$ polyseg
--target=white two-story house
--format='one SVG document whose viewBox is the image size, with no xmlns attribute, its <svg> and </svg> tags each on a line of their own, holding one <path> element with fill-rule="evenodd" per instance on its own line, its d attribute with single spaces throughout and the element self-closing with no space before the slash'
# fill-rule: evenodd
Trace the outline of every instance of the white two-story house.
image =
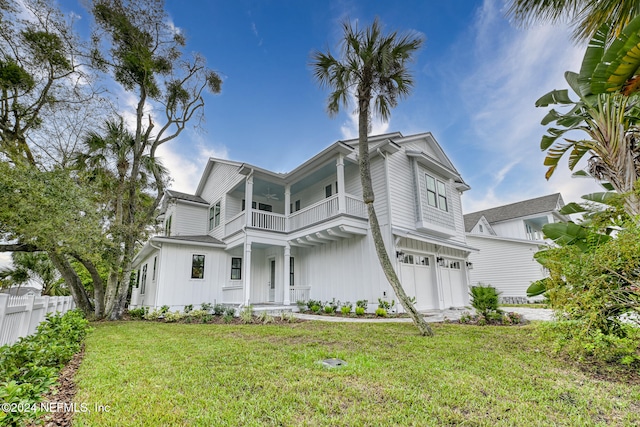
<svg viewBox="0 0 640 427">
<path fill-rule="evenodd" d="M 534 258 L 535 253 L 547 247 L 550 242 L 545 240 L 542 229 L 545 224 L 557 222 L 565 222 L 569 219 L 558 211 L 565 205 L 560 192 L 550 195 L 522 201 L 464 215 L 464 219 L 468 244 L 481 250 L 470 255 L 469 259 L 474 267 L 470 272 L 470 281 L 472 286 L 479 284 L 491 285 L 500 291 L 504 302 L 523 302 L 527 300 L 526 291 L 531 283 L 546 276 L 547 272 Z"/>
<path fill-rule="evenodd" d="M 270 303 L 287 305 L 311 299 L 325 301 L 336 300 L 353 302 L 366 299 L 374 308 L 379 298 L 397 300 L 380 267 L 369 230 L 366 207 L 363 202 L 357 159 L 357 140 L 336 142 L 288 173 L 277 173 L 246 163 L 210 158 L 194 195 L 167 191 L 162 206 L 163 235 L 151 238 L 135 257 L 134 266 L 139 272 L 138 283 L 132 292 L 131 307 L 157 307 L 168 305 L 175 311 L 188 304 L 215 303 L 244 305 Z M 417 309 L 424 310 L 466 306 L 468 302 L 468 255 L 474 250 L 467 245 L 460 196 L 469 188 L 434 138 L 430 133 L 407 136 L 397 133 L 369 137 L 373 184 L 376 197 L 375 206 L 387 249 L 408 295 L 416 298 Z"/>
</svg>

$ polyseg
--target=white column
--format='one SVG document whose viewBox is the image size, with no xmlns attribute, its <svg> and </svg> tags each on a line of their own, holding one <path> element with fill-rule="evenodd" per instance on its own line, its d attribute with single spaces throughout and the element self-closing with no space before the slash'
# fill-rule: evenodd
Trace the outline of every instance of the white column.
<svg viewBox="0 0 640 427">
<path fill-rule="evenodd" d="M 337 172 L 338 194 L 338 213 L 345 213 L 346 211 L 345 183 L 344 170 L 344 155 L 340 153 L 337 160 Z"/>
<path fill-rule="evenodd" d="M 290 298 L 290 284 L 289 280 L 290 272 L 290 247 L 288 242 L 284 248 L 284 260 L 283 273 L 284 277 L 283 284 L 283 304 L 288 305 L 291 303 Z"/>
<path fill-rule="evenodd" d="M 246 226 L 252 226 L 252 206 L 253 184 L 253 175 L 252 173 L 247 176 L 246 180 L 245 189 L 245 216 Z"/>
<path fill-rule="evenodd" d="M 291 213 L 291 185 L 286 183 L 285 188 L 285 198 L 284 202 L 285 206 L 285 231 L 288 232 L 289 230 L 289 217 Z"/>
<path fill-rule="evenodd" d="M 245 254 L 243 262 L 243 267 L 244 289 L 244 295 L 243 302 L 246 306 L 250 304 L 250 295 L 251 271 L 251 242 L 248 238 L 245 243 Z"/>
</svg>

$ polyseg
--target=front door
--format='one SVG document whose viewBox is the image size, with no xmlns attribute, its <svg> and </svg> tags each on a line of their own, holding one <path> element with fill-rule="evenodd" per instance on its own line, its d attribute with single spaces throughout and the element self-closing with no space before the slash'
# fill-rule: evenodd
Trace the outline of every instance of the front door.
<svg viewBox="0 0 640 427">
<path fill-rule="evenodd" d="M 276 263 L 275 259 L 271 259 L 273 260 L 270 260 L 270 274 L 269 289 L 268 302 L 275 302 L 275 285 L 276 277 L 275 279 L 276 274 L 275 273 Z"/>
</svg>

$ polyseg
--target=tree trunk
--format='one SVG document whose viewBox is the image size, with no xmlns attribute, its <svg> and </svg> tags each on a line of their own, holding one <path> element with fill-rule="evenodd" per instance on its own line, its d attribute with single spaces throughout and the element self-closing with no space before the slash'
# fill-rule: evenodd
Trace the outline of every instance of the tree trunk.
<svg viewBox="0 0 640 427">
<path fill-rule="evenodd" d="M 96 319 L 103 319 L 105 312 L 105 292 L 104 283 L 97 269 L 93 263 L 78 256 L 74 256 L 87 270 L 90 274 L 92 278 L 94 290 L 94 315 Z"/>
<path fill-rule="evenodd" d="M 433 336 L 434 334 L 432 330 L 423 317 L 415 308 L 413 304 L 407 296 L 400 282 L 387 253 L 375 210 L 374 206 L 375 196 L 373 190 L 370 168 L 368 140 L 369 108 L 370 97 L 358 92 L 359 112 L 359 166 L 363 195 L 363 199 L 367 206 L 368 211 L 369 223 L 374 244 L 379 261 L 387 279 L 403 307 L 412 319 L 422 336 Z"/>
<path fill-rule="evenodd" d="M 52 262 L 64 278 L 65 282 L 68 286 L 76 304 L 83 312 L 87 316 L 91 316 L 93 313 L 93 306 L 79 277 L 65 256 L 54 251 L 48 251 L 47 253 Z"/>
</svg>

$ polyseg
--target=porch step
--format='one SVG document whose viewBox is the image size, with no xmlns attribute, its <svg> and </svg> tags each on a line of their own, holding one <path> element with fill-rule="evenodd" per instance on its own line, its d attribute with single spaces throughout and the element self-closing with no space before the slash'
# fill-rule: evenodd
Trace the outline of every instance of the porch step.
<svg viewBox="0 0 640 427">
<path fill-rule="evenodd" d="M 256 315 L 262 312 L 265 312 L 270 315 L 278 315 L 282 313 L 293 313 L 299 311 L 297 305 L 290 305 L 268 304 L 258 304 L 253 306 L 253 310 Z"/>
</svg>

